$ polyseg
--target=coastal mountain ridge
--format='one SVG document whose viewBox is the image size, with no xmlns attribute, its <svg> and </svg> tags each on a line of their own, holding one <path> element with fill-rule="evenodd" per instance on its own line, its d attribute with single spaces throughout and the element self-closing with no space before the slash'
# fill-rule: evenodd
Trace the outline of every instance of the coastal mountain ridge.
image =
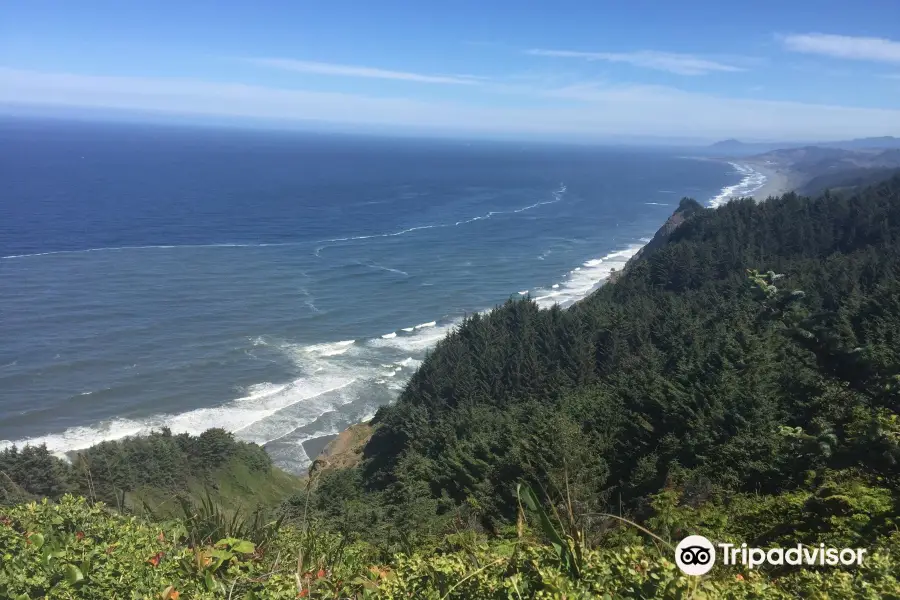
<svg viewBox="0 0 900 600">
<path fill-rule="evenodd" d="M 900 148 L 900 137 L 888 136 L 878 136 L 845 140 L 822 142 L 743 142 L 734 138 L 719 141 L 709 145 L 708 149 L 719 152 L 744 155 L 763 153 L 778 149 L 795 148 L 809 146 L 836 148 L 849 150 L 882 149 Z"/>
<path fill-rule="evenodd" d="M 891 177 L 895 173 L 900 171 L 900 148 L 854 150 L 820 146 L 803 146 L 791 148 L 782 148 L 749 157 L 748 160 L 756 164 L 788 173 L 795 189 L 800 193 L 808 195 L 816 195 L 828 189 L 836 190 L 872 184 Z"/>
</svg>

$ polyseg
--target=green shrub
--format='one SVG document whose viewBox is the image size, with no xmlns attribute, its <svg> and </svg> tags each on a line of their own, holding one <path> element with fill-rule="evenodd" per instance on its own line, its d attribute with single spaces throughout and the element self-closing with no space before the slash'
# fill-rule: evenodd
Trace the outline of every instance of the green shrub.
<svg viewBox="0 0 900 600">
<path fill-rule="evenodd" d="M 581 551 L 577 577 L 552 543 L 541 543 L 526 526 L 512 538 L 456 534 L 445 537 L 440 549 L 393 555 L 382 561 L 376 550 L 365 543 L 349 543 L 345 537 L 301 524 L 274 526 L 260 543 L 231 536 L 189 536 L 190 520 L 178 519 L 159 523 L 123 516 L 79 498 L 64 496 L 58 504 L 47 501 L 17 505 L 0 511 L 0 598 L 23 599 L 51 598 L 82 599 L 111 598 L 233 598 L 271 600 L 303 597 L 315 599 L 482 599 L 695 598 L 900 598 L 899 564 L 900 533 L 869 540 L 873 551 L 860 568 L 797 569 L 789 572 L 749 571 L 719 566 L 702 578 L 687 577 L 676 568 L 669 550 L 641 534 L 627 542 L 614 542 L 614 535 L 603 545 Z M 694 516 L 709 521 L 709 511 L 729 512 L 722 506 L 701 506 Z M 691 531 L 702 530 L 686 508 L 681 521 Z"/>
</svg>

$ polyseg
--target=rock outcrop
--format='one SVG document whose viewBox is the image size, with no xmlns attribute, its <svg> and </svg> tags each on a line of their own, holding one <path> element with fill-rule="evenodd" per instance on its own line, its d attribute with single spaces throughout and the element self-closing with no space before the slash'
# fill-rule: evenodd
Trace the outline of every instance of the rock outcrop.
<svg viewBox="0 0 900 600">
<path fill-rule="evenodd" d="M 334 439 L 329 442 L 310 467 L 310 477 L 327 470 L 347 468 L 357 465 L 362 459 L 364 447 L 371 437 L 373 431 L 373 427 L 370 422 L 363 422 L 351 426 L 342 432 Z"/>
</svg>

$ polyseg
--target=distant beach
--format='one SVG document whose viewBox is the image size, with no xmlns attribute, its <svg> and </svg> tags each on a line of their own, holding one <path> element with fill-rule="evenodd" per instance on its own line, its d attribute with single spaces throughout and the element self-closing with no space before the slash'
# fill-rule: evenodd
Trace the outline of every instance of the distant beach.
<svg viewBox="0 0 900 600">
<path fill-rule="evenodd" d="M 749 194 L 750 196 L 759 201 L 765 200 L 771 197 L 779 197 L 784 194 L 794 190 L 798 185 L 798 179 L 795 173 L 784 169 L 780 169 L 774 166 L 761 163 L 744 161 L 745 164 L 749 166 L 754 170 L 762 174 L 765 178 L 763 185 Z"/>
<path fill-rule="evenodd" d="M 800 180 L 796 173 L 777 165 L 758 160 L 720 157 L 716 158 L 693 156 L 684 156 L 692 160 L 726 163 L 732 166 L 737 174 L 743 176 L 738 183 L 722 188 L 719 194 L 705 202 L 703 198 L 694 198 L 709 207 L 719 207 L 736 198 L 752 197 L 759 201 L 775 196 L 779 197 L 784 194 L 791 191 L 800 185 Z"/>
</svg>

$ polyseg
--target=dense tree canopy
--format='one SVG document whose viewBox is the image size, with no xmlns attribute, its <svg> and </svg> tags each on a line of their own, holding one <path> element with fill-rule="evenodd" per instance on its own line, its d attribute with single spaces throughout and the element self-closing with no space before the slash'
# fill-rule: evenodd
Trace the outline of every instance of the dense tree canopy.
<svg viewBox="0 0 900 600">
<path fill-rule="evenodd" d="M 730 492 L 780 493 L 805 484 L 810 473 L 843 468 L 898 485 L 900 338 L 900 177 L 855 194 L 808 199 L 791 194 L 761 204 L 749 199 L 695 212 L 664 243 L 650 247 L 619 278 L 569 309 L 539 310 L 531 300 L 511 300 L 487 315 L 473 315 L 436 347 L 395 404 L 380 410 L 358 484 L 367 492 L 429 505 L 437 514 L 461 506 L 472 507 L 484 524 L 497 527 L 515 516 L 514 484 L 524 479 L 552 491 L 568 482 L 577 488 L 579 498 L 592 508 L 641 511 L 649 496 L 672 484 L 684 489 L 687 503 Z"/>
<path fill-rule="evenodd" d="M 8 504 L 33 497 L 57 499 L 70 492 L 80 494 L 115 505 L 121 501 L 122 494 L 150 488 L 166 493 L 186 493 L 192 484 L 215 484 L 215 476 L 226 463 L 233 461 L 249 473 L 258 473 L 264 478 L 272 469 L 272 460 L 259 445 L 237 441 L 230 432 L 220 429 L 210 429 L 197 436 L 185 434 L 174 435 L 166 428 L 145 436 L 101 443 L 71 455 L 67 461 L 55 456 L 44 446 L 18 448 L 14 446 L 0 451 L 0 504 Z"/>
</svg>

